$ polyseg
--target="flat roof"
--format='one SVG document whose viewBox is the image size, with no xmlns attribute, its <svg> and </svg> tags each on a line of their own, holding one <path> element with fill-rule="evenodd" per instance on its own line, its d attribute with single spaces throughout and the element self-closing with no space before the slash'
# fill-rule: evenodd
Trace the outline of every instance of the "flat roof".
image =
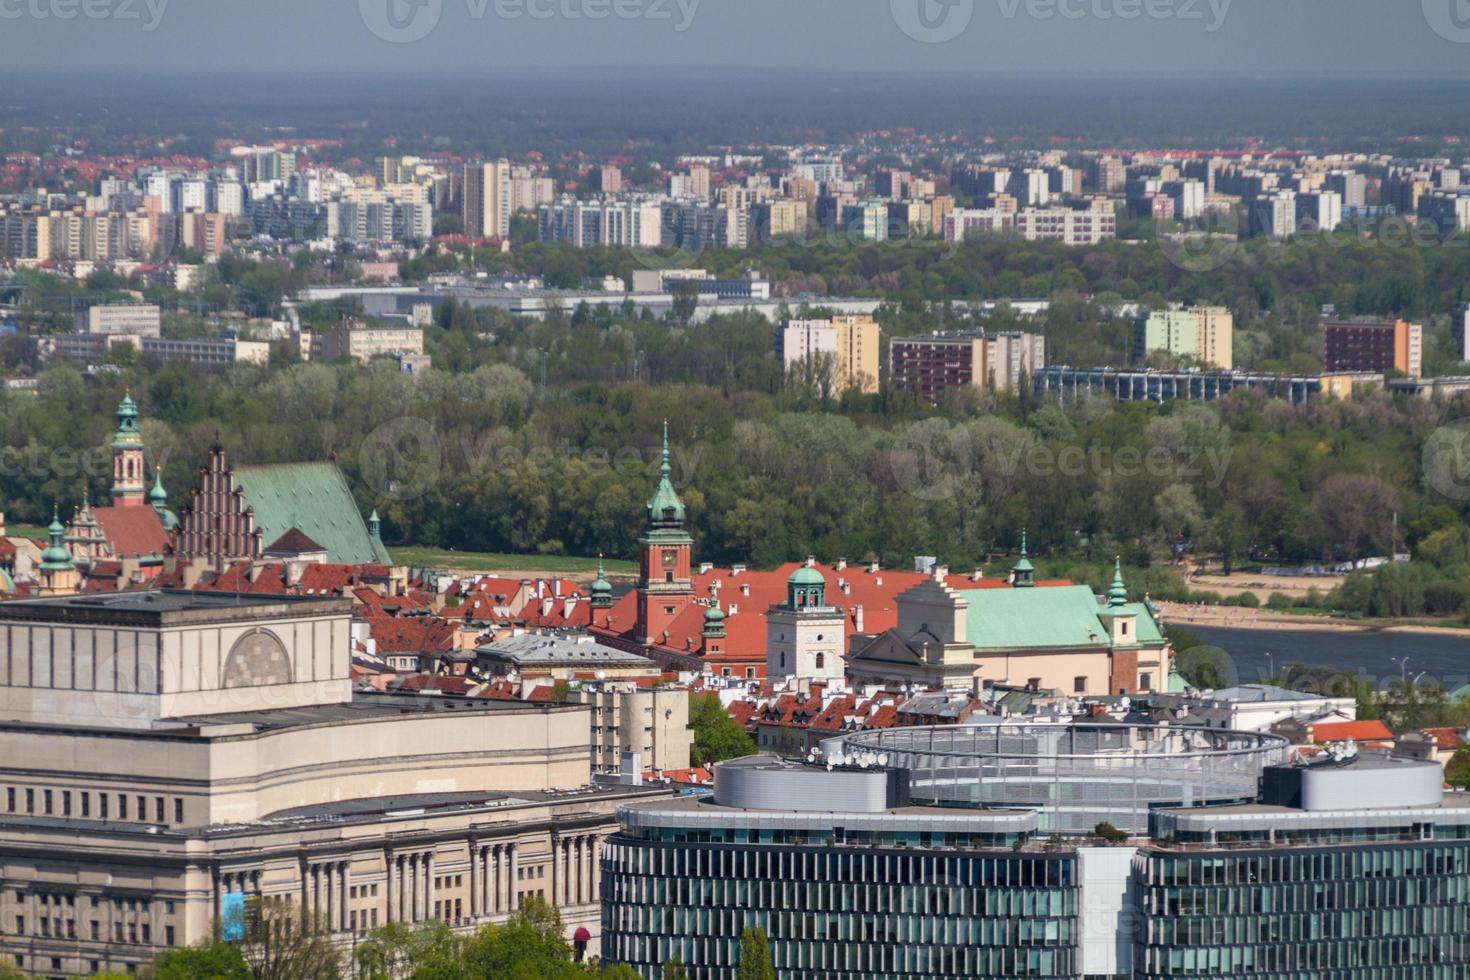
<svg viewBox="0 0 1470 980">
<path fill-rule="evenodd" d="M 156 628 L 164 625 L 204 620 L 258 618 L 268 611 L 274 616 L 349 614 L 351 609 L 351 599 L 210 592 L 179 589 L 152 590 L 112 593 L 92 593 L 0 602 L 0 621 L 35 621 L 143 626 Z"/>
<path fill-rule="evenodd" d="M 555 703 L 529 702 L 435 694 L 355 692 L 352 701 L 319 705 L 172 718 L 167 721 L 205 728 L 216 726 L 247 725 L 266 730 L 365 720 L 405 715 L 436 713 L 504 712 L 522 710 L 540 711 L 578 706 Z"/>
</svg>

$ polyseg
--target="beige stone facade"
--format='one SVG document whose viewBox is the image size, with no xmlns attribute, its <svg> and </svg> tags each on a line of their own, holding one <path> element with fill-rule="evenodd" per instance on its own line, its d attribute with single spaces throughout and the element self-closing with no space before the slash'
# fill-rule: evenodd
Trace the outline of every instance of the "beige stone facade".
<svg viewBox="0 0 1470 980">
<path fill-rule="evenodd" d="M 599 936 L 597 858 L 600 841 L 615 829 L 618 803 L 658 790 L 594 788 L 589 757 L 591 706 L 355 692 L 344 679 L 350 656 L 350 608 L 346 601 L 156 592 L 0 604 L 0 661 L 7 671 L 0 704 L 0 956 L 39 976 L 62 976 L 131 969 L 152 961 L 162 950 L 209 940 L 225 893 L 272 897 L 318 913 L 345 946 L 381 924 L 438 918 L 463 929 L 505 918 L 527 896 L 538 895 L 560 907 L 571 931 L 580 926 Z"/>
</svg>

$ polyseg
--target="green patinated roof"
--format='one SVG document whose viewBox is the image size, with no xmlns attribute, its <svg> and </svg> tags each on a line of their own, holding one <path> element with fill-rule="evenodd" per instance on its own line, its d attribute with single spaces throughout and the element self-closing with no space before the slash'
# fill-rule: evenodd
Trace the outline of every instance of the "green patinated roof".
<svg viewBox="0 0 1470 980">
<path fill-rule="evenodd" d="M 685 508 L 671 481 L 671 469 L 667 422 L 665 422 L 663 432 L 662 460 L 659 483 L 653 496 L 649 501 L 647 509 L 650 525 L 654 527 L 683 526 L 686 516 Z"/>
<path fill-rule="evenodd" d="M 1136 643 L 1145 645 L 1163 642 L 1157 626 L 1142 603 L 1102 608 L 1088 586 L 1069 586 L 1028 589 L 984 589 L 966 590 L 962 593 L 968 602 L 966 639 L 978 650 L 1056 649 L 1110 644 L 1110 631 L 1102 619 L 1103 615 L 1137 615 Z"/>
<path fill-rule="evenodd" d="M 795 570 L 788 579 L 788 584 L 800 586 L 825 586 L 825 579 L 821 573 L 814 568 L 803 565 Z"/>
<path fill-rule="evenodd" d="M 254 511 L 256 526 L 261 530 L 263 542 L 268 545 L 293 528 L 298 529 L 327 550 L 329 562 L 347 564 L 392 563 L 384 547 L 370 535 L 344 478 L 335 464 L 329 462 L 235 467 L 234 473 L 236 484 L 243 492 L 247 503 Z"/>
</svg>

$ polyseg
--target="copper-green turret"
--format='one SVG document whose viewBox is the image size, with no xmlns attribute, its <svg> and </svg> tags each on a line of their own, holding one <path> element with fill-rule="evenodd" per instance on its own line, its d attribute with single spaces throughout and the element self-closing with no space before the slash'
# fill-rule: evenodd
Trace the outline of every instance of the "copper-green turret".
<svg viewBox="0 0 1470 980">
<path fill-rule="evenodd" d="M 138 408 L 127 392 L 116 410 L 117 426 L 113 443 L 113 448 L 141 447 L 142 439 L 138 427 Z"/>
<path fill-rule="evenodd" d="M 1030 588 L 1034 586 L 1034 568 L 1028 557 L 1027 540 L 1027 530 L 1023 529 L 1021 541 L 1020 557 L 1013 569 L 1012 585 L 1017 588 Z"/>
<path fill-rule="evenodd" d="M 42 571 L 69 571 L 74 567 L 71 553 L 62 541 L 66 530 L 59 520 L 59 510 L 53 505 L 53 519 L 48 528 L 48 546 L 42 551 Z"/>
<path fill-rule="evenodd" d="M 1114 607 L 1119 607 L 1127 604 L 1128 600 L 1127 590 L 1121 573 L 1121 561 L 1120 556 L 1115 559 L 1115 572 L 1109 592 L 1109 606 Z"/>
<path fill-rule="evenodd" d="M 600 554 L 597 572 L 597 576 L 591 587 L 591 607 L 595 609 L 603 609 L 610 608 L 613 604 L 612 586 L 605 576 L 603 559 Z"/>
<path fill-rule="evenodd" d="M 667 419 L 665 420 L 663 430 L 662 460 L 660 471 L 660 480 L 653 496 L 648 503 L 648 514 L 650 526 L 656 528 L 679 528 L 683 526 L 686 516 L 685 508 L 671 481 L 671 469 Z"/>
<path fill-rule="evenodd" d="M 705 611 L 703 637 L 708 639 L 721 638 L 725 637 L 725 623 L 726 615 L 721 608 L 717 600 Z"/>
</svg>

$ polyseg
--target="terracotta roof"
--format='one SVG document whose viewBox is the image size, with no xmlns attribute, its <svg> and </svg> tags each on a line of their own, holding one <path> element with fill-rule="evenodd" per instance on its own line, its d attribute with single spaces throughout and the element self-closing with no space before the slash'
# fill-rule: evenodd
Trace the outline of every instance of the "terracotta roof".
<svg viewBox="0 0 1470 980">
<path fill-rule="evenodd" d="M 1460 730 L 1446 727 L 1424 728 L 1422 733 L 1434 741 L 1436 748 L 1442 751 L 1455 751 L 1465 743 Z"/>
<path fill-rule="evenodd" d="M 709 600 L 713 584 L 719 582 L 718 599 L 725 613 L 725 654 L 716 660 L 721 663 L 755 666 L 763 677 L 766 648 L 765 613 L 770 607 L 786 601 L 788 577 L 805 563 L 791 562 L 769 572 L 715 568 L 692 577 L 695 599 Z M 866 565 L 850 565 L 840 571 L 834 566 L 818 564 L 813 567 L 826 582 L 826 603 L 844 611 L 844 650 L 856 631 L 856 611 L 862 607 L 864 635 L 876 635 L 897 626 L 897 596 L 931 577 L 923 573 L 882 569 L 871 573 Z M 705 607 L 695 602 L 682 609 L 668 628 L 668 638 L 655 645 L 670 652 L 685 655 L 697 655 L 702 646 Z M 610 610 L 600 610 L 592 617 L 593 629 L 630 638 L 636 620 L 637 592 L 632 590 L 619 599 Z M 975 579 L 970 575 L 949 575 L 944 584 L 957 591 L 1011 588 L 1000 579 Z M 1038 588 L 1072 585 L 1064 580 L 1038 581 Z"/>
<path fill-rule="evenodd" d="M 1309 726 L 1310 736 L 1314 742 L 1339 742 L 1351 739 L 1361 742 L 1370 741 L 1393 740 L 1393 733 L 1382 720 L 1322 723 Z"/>
<path fill-rule="evenodd" d="M 103 533 L 115 558 L 122 558 L 164 554 L 169 542 L 169 533 L 164 527 L 157 512 L 151 505 L 97 507 L 92 509 L 93 516 Z"/>
</svg>

